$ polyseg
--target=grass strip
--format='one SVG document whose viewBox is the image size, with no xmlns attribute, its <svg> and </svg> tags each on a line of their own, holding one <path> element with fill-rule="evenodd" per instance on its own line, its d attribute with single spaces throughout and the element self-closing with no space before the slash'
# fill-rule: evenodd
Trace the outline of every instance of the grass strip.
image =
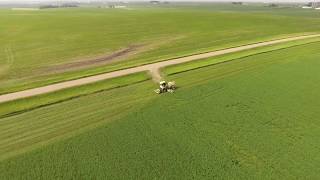
<svg viewBox="0 0 320 180">
<path fill-rule="evenodd" d="M 110 79 L 90 84 L 69 88 L 54 92 L 50 93 L 22 99 L 11 101 L 0 104 L 0 118 L 6 117 L 14 115 L 35 109 L 49 105 L 58 103 L 79 97 L 95 93 L 112 89 L 127 86 L 136 83 L 145 81 L 150 79 L 150 76 L 145 72 L 140 72 L 124 76 Z"/>
<path fill-rule="evenodd" d="M 180 64 L 176 65 L 169 66 L 162 69 L 164 76 L 167 76 L 176 74 L 196 69 L 209 66 L 227 62 L 259 54 L 266 53 L 279 50 L 285 49 L 297 46 L 318 42 L 320 41 L 320 38 L 314 38 L 312 39 L 307 39 L 295 41 L 288 42 L 279 44 L 262 47 L 257 48 L 243 51 L 225 55 L 203 59 L 198 60 Z"/>
</svg>

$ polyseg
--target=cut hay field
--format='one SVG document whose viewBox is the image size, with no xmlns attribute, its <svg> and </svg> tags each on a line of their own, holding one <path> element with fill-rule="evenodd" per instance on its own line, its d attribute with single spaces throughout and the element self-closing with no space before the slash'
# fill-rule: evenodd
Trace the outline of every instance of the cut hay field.
<svg viewBox="0 0 320 180">
<path fill-rule="evenodd" d="M 111 90 L 95 93 L 56 104 L 40 108 L 24 113 L 0 119 L 0 179 L 150 179 L 319 179 L 320 156 L 319 152 L 320 118 L 318 111 L 320 104 L 320 70 L 320 43 L 317 42 L 250 56 L 239 59 L 169 76 L 168 79 L 176 81 L 180 88 L 173 94 L 164 94 L 156 97 L 152 91 L 155 85 L 149 81 Z"/>
<path fill-rule="evenodd" d="M 0 94 L 48 84 L 128 67 L 186 55 L 267 40 L 303 34 L 319 32 L 320 26 L 319 13 L 294 8 L 274 9 L 267 7 L 255 6 L 245 7 L 226 5 L 209 5 L 204 6 L 168 7 L 134 7 L 130 10 L 124 9 L 105 9 L 89 8 L 25 11 L 0 10 Z"/>
</svg>

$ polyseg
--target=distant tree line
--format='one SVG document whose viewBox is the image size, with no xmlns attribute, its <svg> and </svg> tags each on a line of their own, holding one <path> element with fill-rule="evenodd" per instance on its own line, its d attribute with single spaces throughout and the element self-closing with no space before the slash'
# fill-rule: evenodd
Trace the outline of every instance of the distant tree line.
<svg viewBox="0 0 320 180">
<path fill-rule="evenodd" d="M 232 4 L 237 5 L 243 5 L 243 2 L 232 2 Z"/>
<path fill-rule="evenodd" d="M 42 5 L 38 8 L 42 9 L 57 8 L 65 8 L 76 7 L 80 6 L 78 4 L 70 3 L 63 3 L 65 4 L 57 5 L 50 5 L 52 4 L 48 5 Z"/>
</svg>

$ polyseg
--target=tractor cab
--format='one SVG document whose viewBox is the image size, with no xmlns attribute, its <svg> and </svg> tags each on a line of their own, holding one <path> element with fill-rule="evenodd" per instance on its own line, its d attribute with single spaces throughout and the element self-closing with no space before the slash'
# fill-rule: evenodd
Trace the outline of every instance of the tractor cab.
<svg viewBox="0 0 320 180">
<path fill-rule="evenodd" d="M 162 81 L 158 84 L 160 84 L 160 92 L 162 93 L 167 91 L 167 85 L 166 81 Z"/>
</svg>

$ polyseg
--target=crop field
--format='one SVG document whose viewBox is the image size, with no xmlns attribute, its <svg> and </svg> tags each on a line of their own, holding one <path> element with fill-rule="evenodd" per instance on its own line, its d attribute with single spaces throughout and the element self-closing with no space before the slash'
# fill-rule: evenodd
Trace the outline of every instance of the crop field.
<svg viewBox="0 0 320 180">
<path fill-rule="evenodd" d="M 65 9 L 30 11 L 16 11 L 0 8 L 0 94 L 77 78 L 90 75 L 162 60 L 170 58 L 246 44 L 261 41 L 280 38 L 302 34 L 307 34 L 319 32 L 320 26 L 319 13 L 314 11 L 307 11 L 296 8 L 274 8 L 259 6 L 247 6 L 217 5 L 170 7 L 163 6 L 146 8 L 137 6 L 130 9 L 109 9 L 87 8 Z"/>
<path fill-rule="evenodd" d="M 20 114 L 0 118 L 0 179 L 170 179 L 318 179 L 320 163 L 319 144 L 320 126 L 318 108 L 320 104 L 320 73 L 319 69 L 320 63 L 319 41 L 293 47 L 252 55 L 226 62 L 168 76 L 167 78 L 176 81 L 180 88 L 175 93 L 156 96 L 152 91 L 155 87 L 153 82 L 147 81 L 124 87 L 103 91 L 72 99 L 60 103 L 42 107 Z"/>
</svg>

